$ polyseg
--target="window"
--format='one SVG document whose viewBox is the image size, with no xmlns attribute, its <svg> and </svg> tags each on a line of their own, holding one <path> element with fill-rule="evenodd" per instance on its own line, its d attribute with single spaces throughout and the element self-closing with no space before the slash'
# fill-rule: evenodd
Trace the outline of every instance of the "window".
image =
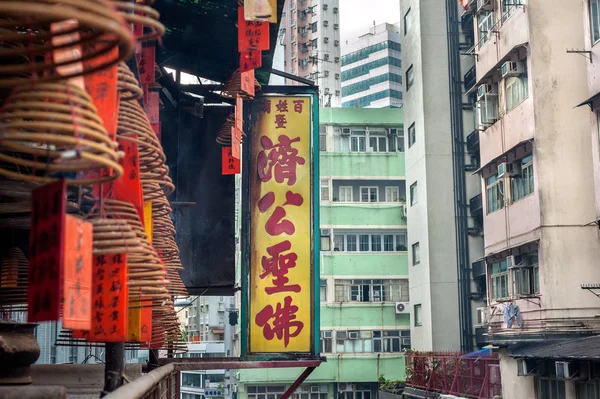
<svg viewBox="0 0 600 399">
<path fill-rule="evenodd" d="M 332 340 L 333 332 L 329 330 L 330 331 L 324 330 L 326 331 L 320 331 L 321 351 L 321 352 L 326 353 L 331 353 L 332 351 Z"/>
<path fill-rule="evenodd" d="M 412 256 L 413 260 L 412 264 L 415 265 L 420 264 L 420 253 L 419 242 L 418 242 L 412 245 Z"/>
<path fill-rule="evenodd" d="M 387 331 L 373 331 L 374 351 L 376 353 L 384 352 L 395 353 L 402 352 L 403 350 L 411 348 L 410 339 L 410 331 L 406 330 L 397 330 Z"/>
<path fill-rule="evenodd" d="M 406 91 L 409 91 L 412 86 L 414 82 L 414 79 L 413 66 L 411 65 L 406 72 Z"/>
<path fill-rule="evenodd" d="M 592 40 L 593 44 L 596 44 L 600 39 L 600 0 L 590 0 L 590 14 L 591 20 L 590 24 L 591 28 Z"/>
<path fill-rule="evenodd" d="M 398 202 L 400 201 L 399 192 L 399 187 L 392 186 L 389 186 L 385 187 L 385 202 Z"/>
<path fill-rule="evenodd" d="M 477 18 L 478 18 L 479 38 L 479 48 L 480 48 L 489 41 L 492 33 L 491 33 L 494 23 L 495 15 L 494 17 L 494 12 L 490 11 L 484 11 L 479 14 Z"/>
<path fill-rule="evenodd" d="M 511 197 L 513 202 L 521 199 L 533 193 L 534 189 L 533 160 L 533 157 L 534 156 L 530 155 L 520 160 L 521 166 L 521 171 L 520 175 L 511 178 Z"/>
<path fill-rule="evenodd" d="M 525 0 L 502 0 L 502 21 L 504 22 L 517 10 L 520 5 L 524 5 L 525 4 Z"/>
<path fill-rule="evenodd" d="M 293 399 L 327 399 L 327 388 L 322 386 L 317 386 L 316 392 L 314 389 L 315 385 L 301 385 L 291 397 Z"/>
<path fill-rule="evenodd" d="M 316 22 L 312 23 L 311 24 L 311 29 L 313 33 L 316 32 L 317 32 L 318 27 L 318 23 Z"/>
<path fill-rule="evenodd" d="M 408 302 L 409 298 L 408 279 L 345 279 L 341 280 L 337 279 L 334 283 L 335 302 Z"/>
<path fill-rule="evenodd" d="M 321 179 L 323 180 L 320 180 L 320 189 L 321 201 L 330 201 L 330 194 L 329 196 L 330 191 L 329 184 L 329 180 L 325 179 Z"/>
<path fill-rule="evenodd" d="M 420 304 L 416 304 L 418 305 L 414 305 L 414 324 L 416 327 L 421 326 L 422 326 L 422 305 Z"/>
<path fill-rule="evenodd" d="M 353 186 L 340 186 L 339 189 L 339 201 L 342 202 L 353 202 L 352 187 Z"/>
<path fill-rule="evenodd" d="M 352 130 L 350 140 L 350 152 L 366 152 L 366 130 Z"/>
<path fill-rule="evenodd" d="M 312 47 L 312 48 L 316 50 L 318 47 L 318 39 L 314 39 L 311 41 Z"/>
<path fill-rule="evenodd" d="M 408 132 L 408 141 L 409 149 L 416 141 L 416 134 L 415 123 L 414 123 L 409 127 Z"/>
<path fill-rule="evenodd" d="M 319 137 L 319 148 L 321 152 L 327 152 L 327 138 L 326 134 L 320 134 Z"/>
<path fill-rule="evenodd" d="M 325 279 L 320 279 L 320 302 L 327 302 L 327 280 Z"/>
<path fill-rule="evenodd" d="M 372 331 L 336 331 L 336 353 L 368 353 L 372 352 Z"/>
<path fill-rule="evenodd" d="M 492 289 L 491 291 L 493 300 L 496 300 L 509 298 L 509 277 L 507 260 L 505 258 L 504 260 L 491 264 L 491 281 Z"/>
<path fill-rule="evenodd" d="M 487 212 L 488 214 L 504 208 L 504 183 L 503 179 L 499 179 L 497 175 L 490 176 L 487 180 L 487 187 L 486 191 L 487 199 Z"/>
<path fill-rule="evenodd" d="M 506 110 L 507 112 L 513 109 L 524 101 L 528 96 L 528 77 L 526 69 L 520 76 L 514 77 L 508 77 L 505 79 L 506 103 Z M 527 61 L 522 61 L 525 66 Z"/>
<path fill-rule="evenodd" d="M 566 394 L 565 381 L 563 380 L 539 377 L 535 377 L 537 399 L 565 399 L 567 398 Z"/>
<path fill-rule="evenodd" d="M 202 375 L 200 374 L 183 372 L 182 374 L 181 372 L 181 385 L 185 387 L 194 387 L 201 388 L 202 386 Z"/>
<path fill-rule="evenodd" d="M 410 202 L 411 206 L 415 205 L 418 201 L 418 188 L 417 181 L 410 186 Z"/>
<path fill-rule="evenodd" d="M 374 152 L 388 152 L 388 139 L 386 130 L 369 130 L 369 151 Z M 394 145 L 394 152 L 395 150 L 395 143 Z"/>
<path fill-rule="evenodd" d="M 523 296 L 539 294 L 540 293 L 539 282 L 539 263 L 537 251 L 534 251 L 514 257 L 517 264 L 509 270 L 509 296 Z"/>
<path fill-rule="evenodd" d="M 402 251 L 406 251 L 407 239 L 407 234 L 405 230 L 401 232 L 386 232 L 368 233 L 364 232 L 354 233 L 336 232 L 334 235 L 334 251 L 347 252 L 352 252 L 356 251 L 363 252 L 379 252 Z"/>
<path fill-rule="evenodd" d="M 284 386 L 247 386 L 248 394 L 248 399 L 280 399 L 287 388 Z"/>
<path fill-rule="evenodd" d="M 600 380 L 591 380 L 589 381 L 583 381 L 577 382 L 576 388 L 577 390 L 577 398 L 582 399 L 600 399 Z"/>
<path fill-rule="evenodd" d="M 412 24 L 411 14 L 410 16 L 411 9 L 409 8 L 407 12 L 405 14 L 403 19 L 404 21 L 404 34 L 405 36 L 410 29 Z"/>
<path fill-rule="evenodd" d="M 361 198 L 361 202 L 378 202 L 378 187 L 360 187 Z"/>
</svg>

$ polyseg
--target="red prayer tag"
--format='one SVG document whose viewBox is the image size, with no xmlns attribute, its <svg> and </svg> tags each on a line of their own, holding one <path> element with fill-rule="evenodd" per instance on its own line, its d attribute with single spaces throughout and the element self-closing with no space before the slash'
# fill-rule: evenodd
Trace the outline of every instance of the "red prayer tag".
<svg viewBox="0 0 600 399">
<path fill-rule="evenodd" d="M 148 102 L 144 104 L 144 109 L 151 125 L 158 124 L 159 122 L 159 93 L 155 91 L 148 92 Z"/>
<path fill-rule="evenodd" d="M 222 147 L 222 174 L 225 175 L 240 174 L 240 160 L 233 157 L 232 148 L 230 147 Z"/>
<path fill-rule="evenodd" d="M 28 322 L 55 321 L 59 319 L 62 297 L 61 285 L 62 279 L 62 269 L 64 254 L 64 235 L 66 208 L 66 183 L 63 179 L 59 181 L 43 186 L 33 191 L 32 198 L 31 227 L 29 245 Z"/>
<path fill-rule="evenodd" d="M 140 81 L 140 84 L 144 85 L 153 84 L 155 81 L 155 75 L 154 71 L 155 63 L 155 47 L 150 46 L 148 47 L 143 47 L 142 49 L 141 56 L 138 63 L 138 69 Z"/>
<path fill-rule="evenodd" d="M 241 90 L 251 96 L 255 96 L 255 89 L 254 85 L 255 77 L 254 70 L 252 69 L 250 70 L 245 72 L 241 72 Z"/>
<path fill-rule="evenodd" d="M 63 327 L 70 329 L 90 330 L 91 325 L 92 271 L 92 224 L 70 215 L 66 215 L 65 222 L 63 287 Z"/>
<path fill-rule="evenodd" d="M 136 138 L 136 135 L 129 134 L 120 136 L 117 140 L 119 145 L 119 150 L 124 152 L 125 156 L 121 159 L 120 163 L 124 170 L 123 176 L 112 183 L 112 187 L 111 194 L 114 199 L 127 202 L 133 204 L 137 211 L 142 224 L 144 220 L 143 205 L 143 196 L 140 178 L 140 173 L 138 149 L 137 143 L 127 138 Z"/>
<path fill-rule="evenodd" d="M 244 72 L 262 67 L 262 52 L 259 50 L 253 50 L 249 51 L 240 53 L 240 72 Z"/>
<path fill-rule="evenodd" d="M 238 11 L 238 52 L 244 52 L 252 50 L 269 50 L 270 46 L 269 37 L 269 22 L 247 21 L 244 16 L 244 8 L 239 6 Z"/>
</svg>

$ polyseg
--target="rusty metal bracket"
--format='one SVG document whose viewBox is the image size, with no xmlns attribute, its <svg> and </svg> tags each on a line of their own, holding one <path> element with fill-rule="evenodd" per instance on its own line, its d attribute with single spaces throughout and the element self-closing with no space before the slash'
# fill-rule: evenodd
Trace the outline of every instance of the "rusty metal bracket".
<svg viewBox="0 0 600 399">
<path fill-rule="evenodd" d="M 322 362 L 326 361 L 326 358 L 310 359 L 276 360 L 245 360 L 235 357 L 225 357 L 221 358 L 160 358 L 158 361 L 161 366 L 169 364 L 173 364 L 177 371 L 197 370 L 232 369 L 247 369 L 270 368 L 287 368 L 298 367 L 315 368 L 319 366 Z"/>
<path fill-rule="evenodd" d="M 317 367 L 307 367 L 302 373 L 294 382 L 285 392 L 281 397 L 281 399 L 288 399 L 298 388 L 310 375 L 316 368 Z"/>
</svg>

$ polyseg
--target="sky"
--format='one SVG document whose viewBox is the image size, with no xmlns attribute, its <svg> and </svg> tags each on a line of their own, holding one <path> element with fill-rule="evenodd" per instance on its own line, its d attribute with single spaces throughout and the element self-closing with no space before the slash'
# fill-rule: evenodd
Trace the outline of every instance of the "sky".
<svg viewBox="0 0 600 399">
<path fill-rule="evenodd" d="M 339 0 L 340 16 L 340 29 L 341 43 L 344 44 L 348 41 L 350 42 L 358 39 L 359 36 L 367 32 L 368 29 L 373 26 L 373 20 L 377 25 L 385 22 L 390 23 L 397 23 L 400 19 L 399 0 Z"/>
</svg>

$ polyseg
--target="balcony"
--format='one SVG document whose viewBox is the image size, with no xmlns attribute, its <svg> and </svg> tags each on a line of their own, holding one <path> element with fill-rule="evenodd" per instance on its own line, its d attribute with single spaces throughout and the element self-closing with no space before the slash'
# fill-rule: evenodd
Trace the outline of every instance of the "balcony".
<svg viewBox="0 0 600 399">
<path fill-rule="evenodd" d="M 405 154 L 402 152 L 380 153 L 348 153 L 320 152 L 320 175 L 325 176 L 351 178 L 382 177 L 405 177 Z"/>
<path fill-rule="evenodd" d="M 406 220 L 403 216 L 402 209 L 402 203 L 364 203 L 342 202 L 336 202 L 332 203 L 322 203 L 320 209 L 320 225 L 345 226 L 371 226 L 375 227 L 396 226 L 406 226 Z"/>
<path fill-rule="evenodd" d="M 463 78 L 465 92 L 467 92 L 472 89 L 475 85 L 477 81 L 476 76 L 476 69 L 475 65 L 467 72 L 466 72 Z"/>
</svg>

